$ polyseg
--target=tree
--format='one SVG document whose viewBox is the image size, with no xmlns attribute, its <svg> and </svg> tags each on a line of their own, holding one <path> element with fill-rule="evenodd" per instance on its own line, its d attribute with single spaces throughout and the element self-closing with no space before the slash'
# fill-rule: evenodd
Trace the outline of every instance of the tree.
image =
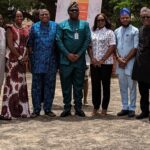
<svg viewBox="0 0 150 150">
<path fill-rule="evenodd" d="M 10 20 L 12 17 L 13 11 L 18 9 L 22 10 L 26 15 L 27 13 L 28 18 L 31 18 L 31 15 L 29 13 L 32 8 L 33 4 L 34 4 L 34 0 L 1 0 L 0 3 L 0 12 L 4 17 L 6 20 Z"/>
<path fill-rule="evenodd" d="M 130 8 L 132 15 L 133 20 L 133 24 L 136 24 L 134 25 L 139 26 L 139 12 L 141 8 L 145 6 L 149 7 L 150 5 L 150 1 L 148 0 L 107 0 L 109 1 L 103 0 L 102 5 L 102 12 L 104 12 L 111 20 L 114 24 L 114 26 L 118 26 L 119 24 L 118 20 L 119 16 L 119 12 L 121 8 L 126 7 Z"/>
<path fill-rule="evenodd" d="M 32 20 L 33 18 L 31 14 L 30 15 L 31 10 L 36 9 L 45 8 L 49 10 L 51 15 L 51 19 L 54 20 L 55 18 L 56 10 L 56 6 L 57 0 L 0 0 L 0 12 L 5 18 L 9 18 L 12 13 L 13 8 L 22 10 L 24 13 L 25 17 L 29 18 Z M 150 6 L 150 1 L 148 0 L 103 0 L 102 5 L 102 12 L 104 12 L 111 20 L 114 24 L 116 27 L 118 24 L 118 15 L 121 8 L 126 7 L 130 8 L 132 13 L 132 17 L 135 25 L 136 24 L 138 26 L 140 21 L 139 20 L 139 12 L 141 7 L 146 6 Z"/>
<path fill-rule="evenodd" d="M 54 20 L 55 18 L 56 8 L 56 4 L 57 0 L 1 0 L 0 3 L 0 13 L 5 17 L 3 18 L 10 19 L 13 11 L 19 9 L 23 11 L 25 17 L 30 18 L 32 20 L 33 18 L 31 14 L 30 15 L 31 10 L 36 9 L 38 9 L 45 8 L 49 10 L 51 14 L 51 19 Z"/>
</svg>

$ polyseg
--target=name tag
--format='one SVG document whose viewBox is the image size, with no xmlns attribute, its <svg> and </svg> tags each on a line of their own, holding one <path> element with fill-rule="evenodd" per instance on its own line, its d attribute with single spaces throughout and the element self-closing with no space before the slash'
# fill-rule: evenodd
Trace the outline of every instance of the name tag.
<svg viewBox="0 0 150 150">
<path fill-rule="evenodd" d="M 79 39 L 79 35 L 76 31 L 76 33 L 74 33 L 74 39 L 77 40 Z"/>
</svg>

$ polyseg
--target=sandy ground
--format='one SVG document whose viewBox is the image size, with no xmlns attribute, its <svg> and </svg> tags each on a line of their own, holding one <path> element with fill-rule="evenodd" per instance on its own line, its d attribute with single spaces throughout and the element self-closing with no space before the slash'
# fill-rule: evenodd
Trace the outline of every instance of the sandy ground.
<svg viewBox="0 0 150 150">
<path fill-rule="evenodd" d="M 110 101 L 108 116 L 104 117 L 103 116 L 91 117 L 90 115 L 92 110 L 91 97 L 91 88 L 90 86 L 88 98 L 89 105 L 83 107 L 83 108 L 87 116 L 88 117 L 82 118 L 73 115 L 69 117 L 65 118 L 60 118 L 59 116 L 63 108 L 61 88 L 60 85 L 59 76 L 57 79 L 57 85 L 53 108 L 54 112 L 57 114 L 57 118 L 50 118 L 46 116 L 42 115 L 35 119 L 18 119 L 10 121 L 0 121 L 0 150 L 150 150 L 150 124 L 148 119 L 141 120 L 131 119 L 127 117 L 117 117 L 116 114 L 121 108 L 120 96 L 119 91 L 118 84 L 118 80 L 115 78 L 112 79 L 111 90 L 111 103 Z M 29 94 L 31 111 L 32 113 L 31 91 L 30 93 L 31 85 L 31 75 L 28 73 L 27 78 L 29 90 Z M 137 106 L 136 113 L 140 113 L 139 102 L 139 96 L 138 94 L 137 102 Z"/>
</svg>

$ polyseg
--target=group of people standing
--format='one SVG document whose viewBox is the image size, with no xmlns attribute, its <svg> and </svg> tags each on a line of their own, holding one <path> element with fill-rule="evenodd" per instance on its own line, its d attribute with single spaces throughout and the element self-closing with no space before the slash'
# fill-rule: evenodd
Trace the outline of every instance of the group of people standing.
<svg viewBox="0 0 150 150">
<path fill-rule="evenodd" d="M 150 52 L 150 9 L 145 7 L 141 9 L 140 15 L 143 25 L 141 29 L 139 30 L 131 24 L 131 14 L 128 8 L 121 9 L 120 14 L 120 20 L 121 26 L 114 31 L 112 30 L 112 26 L 106 15 L 102 13 L 98 14 L 95 18 L 93 28 L 90 30 L 88 22 L 79 20 L 79 7 L 77 2 L 72 2 L 68 8 L 69 19 L 57 24 L 50 20 L 50 15 L 48 10 L 42 8 L 39 12 L 40 21 L 34 23 L 30 29 L 23 27 L 22 23 L 23 19 L 23 15 L 21 11 L 16 11 L 14 14 L 14 25 L 7 25 L 6 36 L 5 40 L 5 30 L 0 27 L 0 34 L 3 35 L 0 41 L 1 65 L 0 63 L 1 81 L 3 80 L 4 70 L 4 66 L 6 66 L 6 77 L 4 87 L 2 106 L 1 119 L 11 119 L 21 117 L 25 118 L 30 117 L 34 118 L 40 115 L 41 107 L 41 102 L 44 102 L 43 108 L 46 115 L 52 117 L 56 116 L 52 110 L 52 106 L 54 98 L 57 69 L 59 70 L 64 104 L 64 109 L 60 116 L 63 117 L 71 116 L 71 100 L 74 99 L 74 103 L 75 115 L 82 117 L 86 116 L 82 108 L 82 104 L 84 81 L 86 66 L 85 54 L 87 50 L 90 57 L 91 63 L 90 67 L 92 90 L 92 102 L 94 107 L 92 112 L 92 116 L 99 114 L 100 105 L 102 105 L 101 115 L 107 115 L 107 112 L 110 99 L 110 91 L 111 77 L 114 60 L 114 55 L 116 59 L 116 71 L 118 75 L 122 104 L 122 110 L 116 115 L 121 116 L 128 115 L 128 117 L 135 117 L 136 99 L 136 80 L 138 81 L 139 89 L 141 96 L 141 102 L 140 102 L 142 113 L 136 117 L 138 120 L 149 116 L 149 99 L 150 77 L 149 67 L 150 59 L 148 59 Z M 26 69 L 29 62 L 32 75 L 32 96 L 33 112 L 30 113 L 29 108 L 27 87 L 26 78 Z M 5 44 L 7 39 L 7 49 Z M 0 82 L 0 86 L 2 86 L 2 82 Z"/>
</svg>

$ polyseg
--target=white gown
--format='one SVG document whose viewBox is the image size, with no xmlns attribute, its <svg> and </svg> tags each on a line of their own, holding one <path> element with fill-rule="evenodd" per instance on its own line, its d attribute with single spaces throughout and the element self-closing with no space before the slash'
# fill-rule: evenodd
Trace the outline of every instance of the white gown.
<svg viewBox="0 0 150 150">
<path fill-rule="evenodd" d="M 5 31 L 1 26 L 0 29 L 0 90 L 3 83 L 4 78 L 5 66 L 5 58 L 6 46 L 6 42 Z"/>
</svg>

